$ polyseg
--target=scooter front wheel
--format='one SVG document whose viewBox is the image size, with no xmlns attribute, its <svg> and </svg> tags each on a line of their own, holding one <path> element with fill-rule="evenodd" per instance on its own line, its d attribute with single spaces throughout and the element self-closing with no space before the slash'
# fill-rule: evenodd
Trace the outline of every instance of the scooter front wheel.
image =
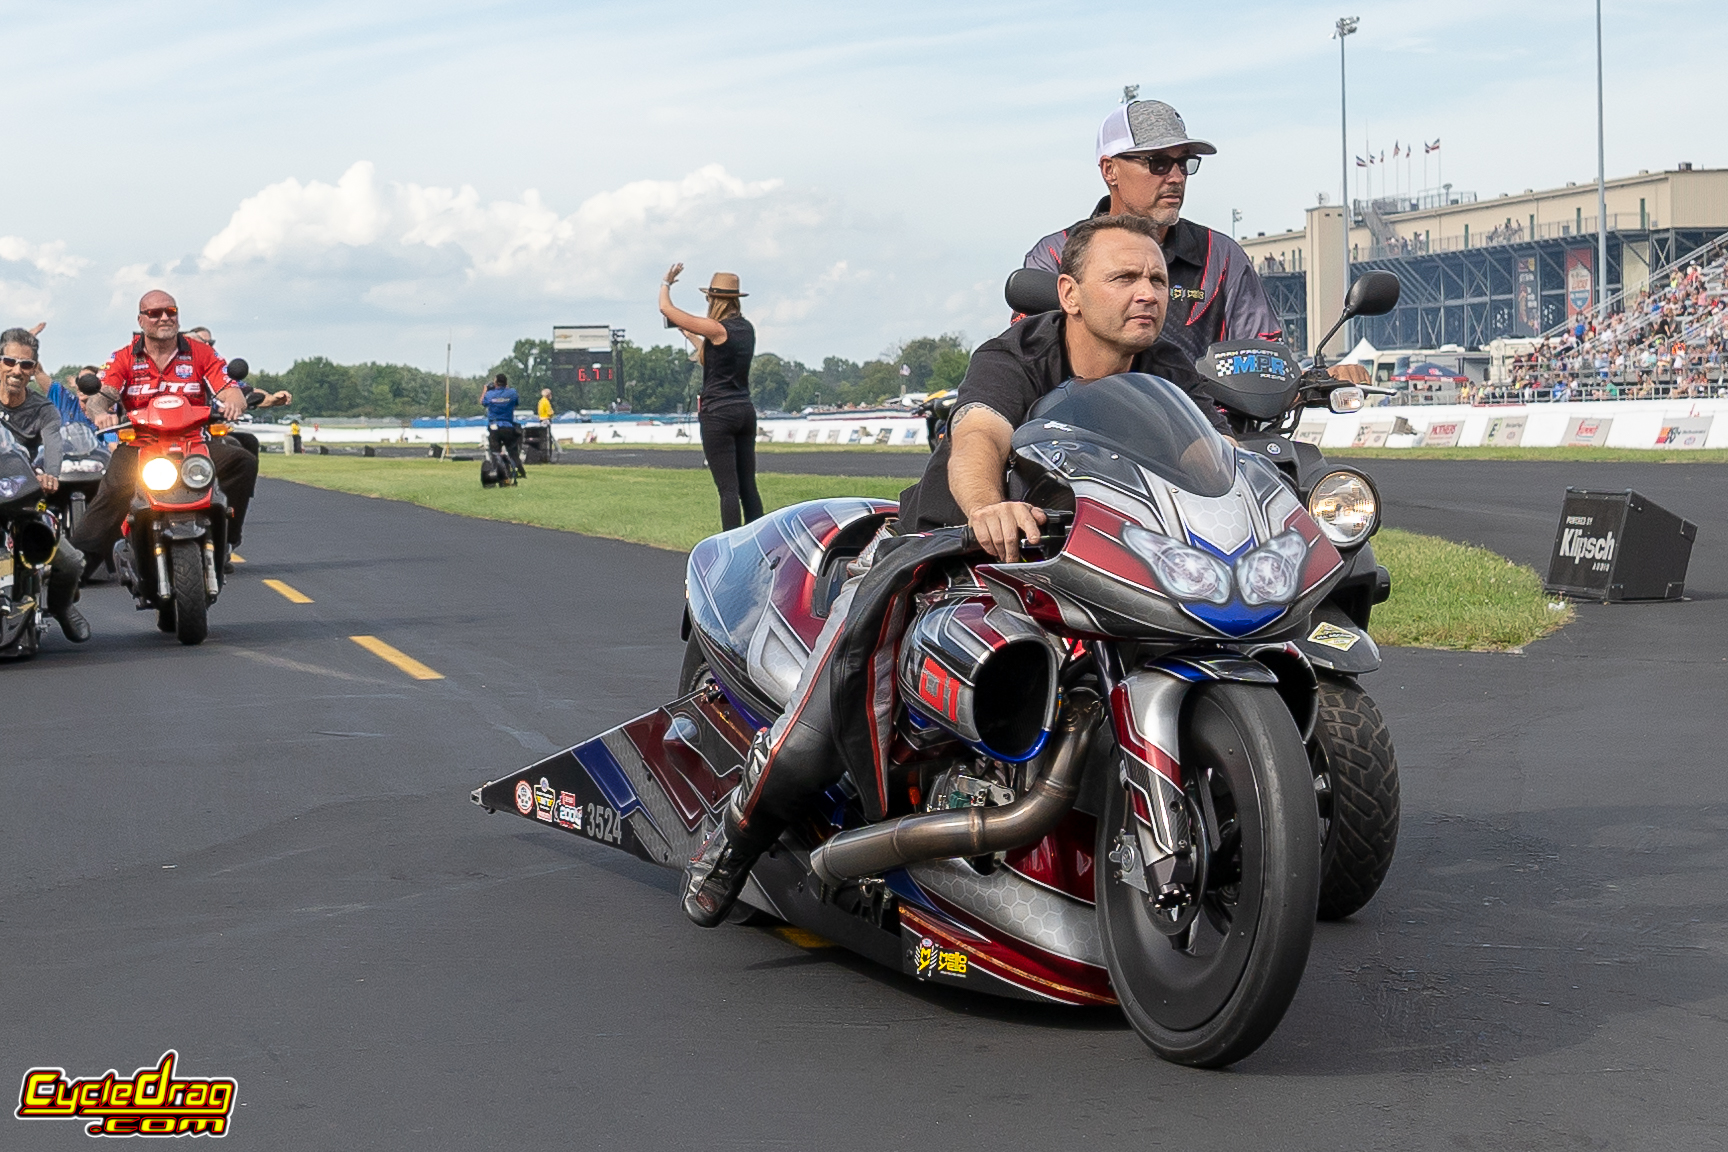
<svg viewBox="0 0 1728 1152">
<path fill-rule="evenodd" d="M 1199 1067 L 1224 1067 L 1254 1052 L 1274 1031 L 1295 995 L 1308 959 L 1318 894 L 1319 830 L 1307 755 L 1287 707 L 1272 689 L 1223 681 L 1195 687 L 1184 705 L 1180 753 L 1190 825 L 1203 860 L 1181 913 L 1156 905 L 1153 896 L 1124 877 L 1124 867 L 1140 867 L 1117 842 L 1136 833 L 1126 790 L 1111 780 L 1098 824 L 1097 916 L 1111 982 L 1124 1014 L 1145 1043 L 1167 1061 Z"/>
<path fill-rule="evenodd" d="M 197 541 L 175 541 L 171 547 L 170 560 L 174 598 L 174 632 L 181 644 L 190 646 L 200 644 L 207 636 L 207 603 L 201 550 Z"/>
</svg>

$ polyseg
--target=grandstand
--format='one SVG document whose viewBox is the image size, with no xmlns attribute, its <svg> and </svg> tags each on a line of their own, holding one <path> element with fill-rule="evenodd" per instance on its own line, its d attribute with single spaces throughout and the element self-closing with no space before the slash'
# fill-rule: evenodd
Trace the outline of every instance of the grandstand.
<svg viewBox="0 0 1728 1152">
<path fill-rule="evenodd" d="M 1651 278 L 1653 282 L 1609 301 L 1609 316 L 1599 324 L 1595 318 L 1576 318 L 1545 334 L 1539 343 L 1513 361 L 1509 386 L 1482 389 L 1474 399 L 1478 403 L 1521 403 L 1575 399 L 1695 398 L 1728 396 L 1728 252 L 1728 236 L 1723 236 Z"/>
<path fill-rule="evenodd" d="M 1488 198 L 1448 187 L 1420 195 L 1352 202 L 1349 213 L 1350 279 L 1376 267 L 1396 272 L 1405 286 L 1399 307 L 1387 316 L 1355 321 L 1327 350 L 1334 354 L 1364 337 L 1378 347 L 1434 348 L 1449 343 L 1476 350 L 1501 337 L 1539 338 L 1595 311 L 1599 295 L 1636 297 L 1653 278 L 1728 233 L 1728 169 L 1701 170 L 1684 163 L 1671 170 L 1616 179 L 1607 182 L 1607 268 L 1598 271 L 1595 183 Z M 1343 210 L 1332 204 L 1309 208 L 1304 229 L 1241 238 L 1293 343 L 1308 351 L 1336 313 L 1341 292 Z"/>
</svg>

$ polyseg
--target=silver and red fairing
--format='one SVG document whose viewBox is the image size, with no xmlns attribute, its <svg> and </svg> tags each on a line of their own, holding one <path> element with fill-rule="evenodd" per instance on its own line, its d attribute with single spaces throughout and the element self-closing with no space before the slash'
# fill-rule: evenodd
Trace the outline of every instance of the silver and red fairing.
<svg viewBox="0 0 1728 1152">
<path fill-rule="evenodd" d="M 693 548 L 687 564 L 687 612 L 721 683 L 744 698 L 734 701 L 767 722 L 787 704 L 844 579 L 846 562 L 858 553 L 899 505 L 891 501 L 862 498 L 838 498 L 797 504 L 771 513 L 748 525 L 706 539 Z"/>
</svg>

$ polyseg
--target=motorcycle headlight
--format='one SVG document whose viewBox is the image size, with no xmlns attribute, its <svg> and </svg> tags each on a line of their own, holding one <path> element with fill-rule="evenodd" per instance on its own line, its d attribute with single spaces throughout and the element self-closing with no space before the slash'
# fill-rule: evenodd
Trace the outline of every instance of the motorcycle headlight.
<svg viewBox="0 0 1728 1152">
<path fill-rule="evenodd" d="M 186 458 L 180 469 L 180 475 L 186 486 L 193 489 L 200 489 L 209 485 L 213 478 L 213 467 L 208 457 L 200 455 L 191 455 Z"/>
<path fill-rule="evenodd" d="M 153 491 L 166 491 L 174 486 L 179 476 L 179 470 L 171 460 L 159 456 L 145 463 L 142 470 L 142 478 L 146 487 Z"/>
<path fill-rule="evenodd" d="M 1378 528 L 1378 496 L 1366 477 L 1357 472 L 1336 471 L 1326 475 L 1312 487 L 1308 500 L 1308 510 L 1331 542 L 1340 547 L 1354 546 L 1367 539 Z"/>
<path fill-rule="evenodd" d="M 1243 601 L 1250 606 L 1289 602 L 1297 593 L 1302 562 L 1308 552 L 1306 542 L 1296 531 L 1288 531 L 1248 553 L 1236 563 L 1236 577 Z"/>
<path fill-rule="evenodd" d="M 1214 556 L 1134 525 L 1124 528 L 1123 541 L 1146 560 L 1162 587 L 1176 599 L 1185 601 L 1202 600 L 1218 604 L 1228 603 L 1231 592 L 1230 569 Z"/>
</svg>

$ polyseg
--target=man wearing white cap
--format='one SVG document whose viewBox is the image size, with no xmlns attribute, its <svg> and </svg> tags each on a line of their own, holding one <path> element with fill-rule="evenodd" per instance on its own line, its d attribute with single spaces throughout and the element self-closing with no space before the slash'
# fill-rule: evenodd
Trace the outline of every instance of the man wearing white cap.
<svg viewBox="0 0 1728 1152">
<path fill-rule="evenodd" d="M 1180 217 L 1188 178 L 1198 170 L 1201 157 L 1217 153 L 1213 144 L 1189 137 L 1182 118 L 1168 103 L 1137 99 L 1114 108 L 1099 129 L 1096 152 L 1101 176 L 1109 189 L 1091 215 L 1133 215 L 1149 219 L 1159 231 L 1170 280 L 1169 312 L 1159 341 L 1176 344 L 1190 363 L 1219 340 L 1280 339 L 1282 326 L 1246 253 L 1228 236 Z M 1056 272 L 1069 229 L 1042 238 L 1026 255 L 1023 266 Z"/>
</svg>

